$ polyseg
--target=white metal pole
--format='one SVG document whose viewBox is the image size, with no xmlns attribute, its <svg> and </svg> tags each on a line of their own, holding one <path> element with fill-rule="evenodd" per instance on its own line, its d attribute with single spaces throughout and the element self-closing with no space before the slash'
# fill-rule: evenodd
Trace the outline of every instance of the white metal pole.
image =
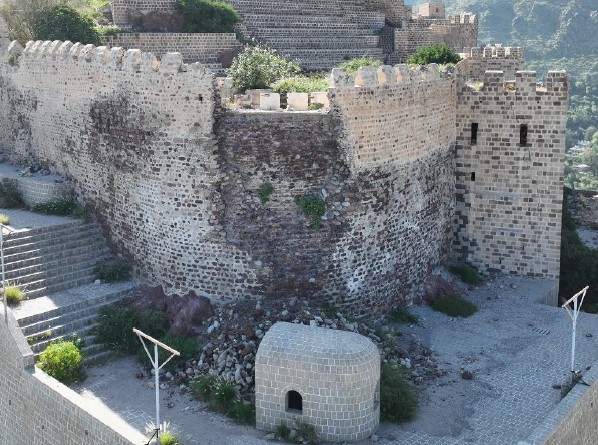
<svg viewBox="0 0 598 445">
<path fill-rule="evenodd" d="M 576 327 L 578 312 L 578 302 L 576 298 L 574 301 L 574 308 L 572 320 L 573 331 L 572 334 L 572 342 L 571 363 L 571 367 L 572 379 L 575 372 L 575 359 L 576 337 Z"/>
<path fill-rule="evenodd" d="M 3 298 L 3 302 L 5 317 L 5 323 L 8 323 L 8 317 L 7 302 L 6 293 L 5 272 L 4 255 L 4 251 L 3 240 L 4 242 L 3 232 L 4 226 L 0 224 L 0 251 L 1 273 Z"/>
<path fill-rule="evenodd" d="M 158 429 L 157 436 L 157 445 L 161 445 L 160 434 L 160 427 L 161 429 L 160 421 L 160 417 L 159 394 L 159 362 L 158 345 L 154 343 L 154 361 L 155 389 L 156 401 L 155 399 L 156 407 L 156 428 Z"/>
</svg>

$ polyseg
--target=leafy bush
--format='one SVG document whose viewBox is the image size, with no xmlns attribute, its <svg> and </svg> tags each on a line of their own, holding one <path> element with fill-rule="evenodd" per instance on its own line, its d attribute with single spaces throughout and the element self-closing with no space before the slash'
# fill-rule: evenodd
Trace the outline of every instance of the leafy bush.
<svg viewBox="0 0 598 445">
<path fill-rule="evenodd" d="M 215 411 L 228 414 L 232 408 L 234 403 L 237 399 L 237 392 L 234 386 L 230 383 L 218 380 L 212 387 L 212 390 L 208 401 L 211 409 Z"/>
<path fill-rule="evenodd" d="M 235 421 L 240 424 L 251 425 L 255 425 L 255 411 L 252 405 L 241 400 L 236 400 L 229 409 L 228 413 L 229 417 Z"/>
<path fill-rule="evenodd" d="M 459 277 L 461 281 L 467 284 L 476 285 L 483 283 L 483 279 L 473 267 L 466 265 L 456 265 L 449 267 L 449 272 Z"/>
<path fill-rule="evenodd" d="M 270 183 L 262 183 L 259 189 L 259 197 L 262 204 L 264 204 L 271 200 L 270 199 L 271 196 L 274 191 L 274 186 Z"/>
<path fill-rule="evenodd" d="M 85 375 L 81 367 L 82 363 L 83 357 L 80 351 L 74 343 L 70 341 L 60 341 L 50 344 L 48 347 L 40 356 L 37 366 L 45 372 L 59 381 L 67 385 L 84 379 Z"/>
<path fill-rule="evenodd" d="M 116 26 L 99 26 L 95 28 L 96 30 L 100 36 L 113 36 L 117 35 L 122 32 L 121 28 L 120 28 Z"/>
<path fill-rule="evenodd" d="M 246 46 L 244 50 L 240 54 L 235 57 L 229 70 L 229 75 L 233 80 L 233 86 L 239 90 L 244 91 L 247 89 L 261 89 L 268 88 L 274 83 L 282 78 L 289 77 L 300 72 L 300 68 L 297 64 L 278 55 L 274 50 L 263 45 L 257 45 L 255 46 Z"/>
<path fill-rule="evenodd" d="M 208 401 L 218 378 L 212 375 L 203 375 L 194 381 L 191 385 L 191 392 L 194 398 L 204 402 Z"/>
<path fill-rule="evenodd" d="M 34 204 L 31 208 L 32 212 L 40 213 L 48 215 L 65 216 L 70 216 L 80 211 L 80 206 L 76 202 L 71 199 L 65 198 L 58 199 L 46 202 Z"/>
<path fill-rule="evenodd" d="M 94 268 L 94 272 L 97 278 L 108 283 L 112 283 L 126 280 L 131 277 L 130 266 L 128 262 L 122 259 L 111 259 L 98 265 Z"/>
<path fill-rule="evenodd" d="M 10 223 L 10 218 L 7 216 L 3 214 L 0 214 L 0 224 L 7 225 Z"/>
<path fill-rule="evenodd" d="M 408 58 L 408 63 L 411 64 L 424 65 L 432 63 L 443 64 L 450 64 L 448 63 L 456 64 L 461 60 L 460 56 L 450 47 L 444 43 L 441 43 L 432 45 L 421 47 L 413 54 Z"/>
<path fill-rule="evenodd" d="M 299 420 L 295 420 L 297 426 L 298 432 L 298 437 L 303 438 L 303 443 L 314 444 L 320 444 L 320 439 L 316 431 L 314 426 L 308 423 Z"/>
<path fill-rule="evenodd" d="M 149 335 L 155 338 L 160 338 L 166 333 L 167 327 L 167 322 L 163 313 L 149 310 L 139 311 L 131 307 L 125 306 L 121 304 L 114 304 L 101 309 L 96 330 L 98 341 L 109 345 L 115 350 L 123 353 L 134 354 L 142 347 L 137 335 L 132 332 L 133 326 Z"/>
<path fill-rule="evenodd" d="M 392 321 L 399 323 L 405 323 L 418 324 L 420 318 L 410 313 L 407 308 L 403 307 L 399 307 L 394 310 L 389 314 L 388 318 Z"/>
<path fill-rule="evenodd" d="M 383 421 L 394 423 L 401 423 L 411 420 L 415 415 L 418 404 L 418 397 L 412 385 L 408 380 L 408 371 L 402 368 L 394 369 L 389 364 L 383 363 L 381 369 L 380 396 L 380 414 Z"/>
<path fill-rule="evenodd" d="M 220 413 L 225 414 L 237 422 L 244 424 L 255 424 L 255 411 L 253 406 L 240 399 L 234 386 L 218 377 L 211 375 L 203 375 L 194 381 L 191 385 L 191 393 L 195 399 L 207 402 L 210 409 Z"/>
<path fill-rule="evenodd" d="M 205 0 L 177 0 L 176 3 L 177 8 L 185 18 L 187 23 L 187 32 L 194 33 L 233 33 L 235 24 L 241 20 L 240 16 L 231 5 L 225 2 Z"/>
<path fill-rule="evenodd" d="M 19 286 L 15 285 L 8 285 L 5 289 L 5 294 L 7 303 L 11 305 L 15 305 L 21 302 L 23 298 L 23 290 Z"/>
<path fill-rule="evenodd" d="M 16 186 L 11 184 L 4 181 L 0 181 L 0 208 L 21 208 L 25 206 L 22 199 L 22 196 L 19 190 Z"/>
<path fill-rule="evenodd" d="M 281 79 L 273 85 L 274 92 L 275 91 L 282 94 L 292 92 L 305 93 L 320 92 L 327 91 L 330 85 L 328 77 L 326 75 L 317 73 L 319 74 L 313 74 L 309 76 L 298 76 Z"/>
<path fill-rule="evenodd" d="M 340 67 L 345 71 L 350 74 L 356 74 L 359 68 L 368 66 L 372 66 L 376 68 L 381 66 L 381 62 L 372 58 L 369 56 L 363 56 L 365 57 L 350 59 L 345 61 L 340 64 Z"/>
<path fill-rule="evenodd" d="M 301 208 L 306 217 L 311 220 L 310 227 L 313 229 L 318 229 L 321 225 L 321 217 L 325 215 L 326 211 L 325 203 L 320 197 L 313 195 L 307 195 L 305 196 L 297 197 L 296 202 Z"/>
<path fill-rule="evenodd" d="M 286 423 L 280 423 L 276 428 L 276 429 L 275 433 L 277 438 L 284 440 L 288 440 L 290 433 L 290 429 L 287 425 Z"/>
<path fill-rule="evenodd" d="M 49 8 L 40 10 L 34 15 L 32 25 L 33 34 L 35 40 L 56 40 L 78 42 L 85 44 L 93 44 L 97 46 L 101 45 L 101 40 L 92 20 L 88 17 L 83 16 L 73 8 L 65 4 L 59 4 Z"/>
<path fill-rule="evenodd" d="M 454 317 L 469 317 L 478 311 L 477 306 L 474 304 L 457 295 L 449 295 L 433 302 L 431 306 L 433 310 L 441 312 Z"/>
</svg>

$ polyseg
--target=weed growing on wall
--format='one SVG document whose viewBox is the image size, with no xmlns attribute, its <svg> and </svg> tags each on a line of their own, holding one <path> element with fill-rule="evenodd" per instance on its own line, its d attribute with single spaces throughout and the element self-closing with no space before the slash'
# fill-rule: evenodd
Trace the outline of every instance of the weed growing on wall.
<svg viewBox="0 0 598 445">
<path fill-rule="evenodd" d="M 270 183 L 264 183 L 260 186 L 259 191 L 259 197 L 262 204 L 264 204 L 270 201 L 271 196 L 274 191 L 274 186 Z"/>
<path fill-rule="evenodd" d="M 235 57 L 229 70 L 229 75 L 233 81 L 233 86 L 237 89 L 243 92 L 248 89 L 263 89 L 268 88 L 274 83 L 283 78 L 292 76 L 299 73 L 301 70 L 298 64 L 278 55 L 276 51 L 264 45 L 259 44 L 254 46 L 246 46 L 244 50 L 240 54 Z"/>
<path fill-rule="evenodd" d="M 365 56 L 360 58 L 355 58 L 347 60 L 341 63 L 340 66 L 343 70 L 350 74 L 356 74 L 359 68 L 368 66 L 372 66 L 376 68 L 381 66 L 381 62 L 372 58 L 369 56 Z"/>
<path fill-rule="evenodd" d="M 324 201 L 320 197 L 313 195 L 304 195 L 306 196 L 297 197 L 296 202 L 300 207 L 305 215 L 310 221 L 310 228 L 317 229 L 321 227 L 321 218 L 325 215 L 326 211 L 326 207 Z"/>
<path fill-rule="evenodd" d="M 478 309 L 476 305 L 457 295 L 450 295 L 434 301 L 431 305 L 432 309 L 454 317 L 468 317 L 476 313 Z"/>
<path fill-rule="evenodd" d="M 97 265 L 94 269 L 94 272 L 97 278 L 105 282 L 111 283 L 128 280 L 131 276 L 130 269 L 130 264 L 126 261 L 122 259 L 112 259 Z"/>
<path fill-rule="evenodd" d="M 408 378 L 409 371 L 403 368 L 393 369 L 391 365 L 384 363 L 381 366 L 380 397 L 380 408 L 381 420 L 393 423 L 402 423 L 413 419 L 417 410 L 418 402 L 418 396 Z"/>
<path fill-rule="evenodd" d="M 83 357 L 78 347 L 71 341 L 61 341 L 50 344 L 48 347 L 40 356 L 37 366 L 45 372 L 59 381 L 67 385 L 84 380 L 85 374 L 82 369 L 82 363 Z"/>
</svg>

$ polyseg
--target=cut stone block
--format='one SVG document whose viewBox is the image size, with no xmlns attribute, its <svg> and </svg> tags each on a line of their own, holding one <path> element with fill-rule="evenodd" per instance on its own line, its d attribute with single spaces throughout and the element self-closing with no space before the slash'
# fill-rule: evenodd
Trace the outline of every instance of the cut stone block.
<svg viewBox="0 0 598 445">
<path fill-rule="evenodd" d="M 328 109 L 330 106 L 328 94 L 327 92 L 312 92 L 310 96 L 310 103 L 313 104 L 322 104 L 324 108 Z"/>
<path fill-rule="evenodd" d="M 294 111 L 304 111 L 308 110 L 309 97 L 307 93 L 302 93 L 292 92 L 287 94 L 287 109 Z"/>
<path fill-rule="evenodd" d="M 280 93 L 261 93 L 260 96 L 259 110 L 276 110 L 280 109 Z"/>
</svg>

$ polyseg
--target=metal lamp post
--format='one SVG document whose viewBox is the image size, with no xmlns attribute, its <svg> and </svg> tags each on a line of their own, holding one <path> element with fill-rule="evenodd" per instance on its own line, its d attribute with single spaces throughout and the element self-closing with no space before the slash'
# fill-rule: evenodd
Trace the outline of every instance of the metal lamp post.
<svg viewBox="0 0 598 445">
<path fill-rule="evenodd" d="M 568 300 L 562 305 L 567 311 L 572 321 L 572 336 L 571 359 L 571 377 L 573 381 L 575 373 L 575 360 L 576 338 L 576 331 L 577 319 L 587 291 L 590 286 L 587 286 L 581 290 Z M 569 303 L 573 303 L 573 309 L 569 308 Z"/>
</svg>

